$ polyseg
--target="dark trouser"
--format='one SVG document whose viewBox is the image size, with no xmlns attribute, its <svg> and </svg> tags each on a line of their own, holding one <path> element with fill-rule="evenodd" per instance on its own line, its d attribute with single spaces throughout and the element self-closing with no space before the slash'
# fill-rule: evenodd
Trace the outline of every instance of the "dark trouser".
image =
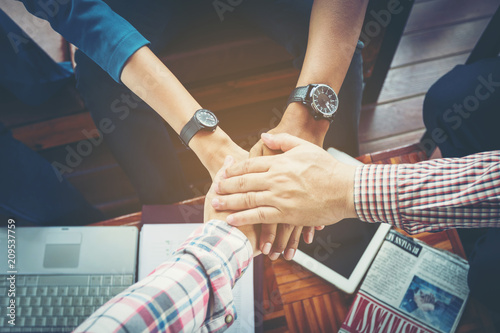
<svg viewBox="0 0 500 333">
<path fill-rule="evenodd" d="M 116 127 L 113 132 L 104 135 L 104 140 L 136 189 L 143 204 L 163 204 L 177 201 L 189 197 L 190 193 L 185 180 L 171 140 L 166 129 L 168 125 L 145 103 L 136 101 L 128 88 L 115 82 L 98 66 L 82 53 L 76 53 L 78 88 L 96 124 L 100 123 L 103 119 L 110 119 Z M 215 21 L 219 19 L 211 1 L 164 1 L 152 0 L 142 1 L 106 0 L 110 7 L 136 27 L 151 43 L 151 49 L 156 53 L 166 48 L 174 38 L 181 38 L 184 29 L 203 29 L 198 20 L 200 16 L 211 16 Z M 294 65 L 299 68 L 302 64 L 307 44 L 308 27 L 312 1 L 301 0 L 271 1 L 256 0 L 243 2 L 231 12 L 224 12 L 226 17 L 233 15 L 242 18 L 262 30 L 287 49 L 294 56 Z M 325 140 L 325 146 L 334 146 L 352 155 L 358 155 L 357 128 L 361 106 L 362 80 L 362 63 L 360 51 L 363 44 L 359 44 L 345 82 L 339 94 L 340 104 L 338 114 Z M 227 24 L 226 19 L 220 24 Z"/>
<path fill-rule="evenodd" d="M 430 89 L 426 96 L 424 103 L 424 121 L 427 128 L 433 135 L 433 139 L 442 152 L 443 157 L 459 157 L 483 151 L 500 150 L 500 58 L 484 59 L 469 65 L 458 66 L 437 81 Z M 468 279 L 471 294 L 493 310 L 500 312 L 500 229 L 486 228 L 481 230 L 463 229 L 458 230 L 470 263 L 470 269 Z"/>
</svg>

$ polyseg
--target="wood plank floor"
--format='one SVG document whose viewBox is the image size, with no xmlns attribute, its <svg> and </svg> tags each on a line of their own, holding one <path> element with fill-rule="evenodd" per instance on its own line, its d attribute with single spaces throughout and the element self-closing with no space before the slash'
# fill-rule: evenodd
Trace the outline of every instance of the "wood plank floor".
<svg viewBox="0 0 500 333">
<path fill-rule="evenodd" d="M 417 142 L 424 131 L 422 116 L 422 105 L 425 93 L 436 80 L 457 65 L 464 63 L 493 13 L 500 4 L 500 0 L 481 0 L 477 1 L 463 0 L 422 0 L 415 3 L 385 82 L 377 105 L 364 105 L 360 123 L 360 149 L 362 154 L 396 147 Z"/>
</svg>

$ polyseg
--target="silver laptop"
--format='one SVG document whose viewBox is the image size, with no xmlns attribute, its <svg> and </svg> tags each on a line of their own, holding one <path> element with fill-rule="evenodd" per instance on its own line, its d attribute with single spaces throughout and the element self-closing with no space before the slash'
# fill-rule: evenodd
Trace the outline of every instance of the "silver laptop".
<svg viewBox="0 0 500 333">
<path fill-rule="evenodd" d="M 134 227 L 19 227 L 14 229 L 0 228 L 0 332 L 70 332 L 82 322 L 100 306 L 135 282 L 138 242 L 138 230 Z"/>
</svg>

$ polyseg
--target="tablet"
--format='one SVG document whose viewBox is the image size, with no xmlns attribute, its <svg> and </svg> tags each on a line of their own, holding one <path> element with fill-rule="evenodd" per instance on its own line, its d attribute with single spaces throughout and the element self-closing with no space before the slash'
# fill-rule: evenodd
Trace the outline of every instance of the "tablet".
<svg viewBox="0 0 500 333">
<path fill-rule="evenodd" d="M 363 222 L 357 219 L 345 219 L 335 224 L 326 227 L 321 231 L 316 231 L 313 244 L 306 244 L 302 239 L 299 245 L 298 249 L 293 260 L 304 267 L 337 287 L 347 293 L 353 293 L 356 289 L 369 267 L 391 227 L 389 224 L 381 223 L 371 223 Z"/>
</svg>

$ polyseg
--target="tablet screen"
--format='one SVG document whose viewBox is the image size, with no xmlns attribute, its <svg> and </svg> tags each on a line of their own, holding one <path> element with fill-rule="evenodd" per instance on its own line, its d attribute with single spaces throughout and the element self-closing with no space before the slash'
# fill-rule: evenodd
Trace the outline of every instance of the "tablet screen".
<svg viewBox="0 0 500 333">
<path fill-rule="evenodd" d="M 345 219 L 335 224 L 326 227 L 321 231 L 316 231 L 312 244 L 307 244 L 301 239 L 298 249 L 349 280 L 351 275 L 375 233 L 380 225 L 379 223 L 369 223 L 363 222 L 357 219 Z"/>
</svg>

